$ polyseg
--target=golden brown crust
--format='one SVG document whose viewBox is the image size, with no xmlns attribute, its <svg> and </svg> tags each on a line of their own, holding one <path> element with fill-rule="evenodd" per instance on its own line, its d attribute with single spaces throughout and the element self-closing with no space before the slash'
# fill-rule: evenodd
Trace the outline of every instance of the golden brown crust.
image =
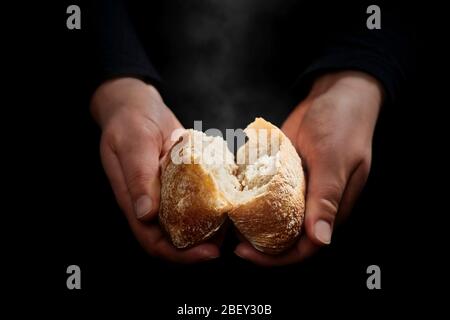
<svg viewBox="0 0 450 320">
<path fill-rule="evenodd" d="M 232 206 L 222 199 L 212 178 L 199 164 L 174 164 L 170 161 L 167 165 L 162 176 L 161 202 L 159 216 L 160 222 L 170 237 L 174 245 L 178 248 L 185 248 L 191 246 L 207 239 L 213 235 L 221 226 L 226 218 L 226 213 Z"/>
<path fill-rule="evenodd" d="M 283 182 L 277 182 L 273 181 L 267 193 L 259 196 L 253 200 L 236 208 L 229 213 L 229 216 L 240 233 L 257 249 L 263 252 L 271 254 L 276 254 L 288 248 L 295 240 L 299 234 L 301 225 L 303 221 L 304 202 L 297 189 L 297 197 L 295 194 L 296 191 Z"/>
<path fill-rule="evenodd" d="M 257 249 L 263 252 L 271 254 L 276 254 L 285 250 L 295 241 L 299 234 L 304 217 L 305 203 L 304 195 L 305 191 L 305 181 L 300 158 L 288 138 L 277 128 L 263 120 L 258 119 L 252 124 L 256 124 L 256 128 L 267 128 L 277 130 L 271 134 L 279 134 L 281 139 L 280 154 L 280 169 L 272 178 L 267 187 L 267 191 L 248 202 L 235 208 L 228 214 L 234 224 L 243 236 Z"/>
</svg>

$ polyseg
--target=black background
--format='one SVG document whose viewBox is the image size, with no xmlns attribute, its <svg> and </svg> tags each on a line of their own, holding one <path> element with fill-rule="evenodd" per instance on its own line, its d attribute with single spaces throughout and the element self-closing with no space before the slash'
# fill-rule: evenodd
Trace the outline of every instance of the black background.
<svg viewBox="0 0 450 320">
<path fill-rule="evenodd" d="M 432 275 L 422 267 L 432 264 L 435 248 L 425 243 L 424 230 L 429 229 L 426 217 L 438 211 L 428 199 L 431 167 L 427 161 L 438 143 L 425 137 L 425 132 L 437 136 L 426 115 L 439 108 L 428 99 L 431 78 L 428 73 L 436 63 L 431 59 L 421 60 L 422 41 L 427 38 L 426 51 L 432 51 L 445 34 L 435 31 L 431 34 L 419 32 L 417 48 L 418 58 L 416 79 L 412 79 L 396 104 L 383 109 L 375 134 L 372 168 L 368 182 L 348 221 L 336 230 L 331 245 L 300 265 L 269 269 L 257 267 L 233 255 L 233 239 L 228 242 L 221 258 L 201 265 L 175 265 L 150 257 L 139 247 L 115 201 L 100 162 L 98 147 L 100 132 L 88 113 L 90 91 L 89 66 L 90 49 L 86 44 L 84 31 L 70 31 L 65 28 L 67 0 L 52 5 L 48 3 L 32 12 L 29 22 L 39 21 L 37 28 L 24 27 L 24 36 L 13 36 L 16 48 L 27 47 L 19 51 L 33 68 L 16 74 L 20 80 L 26 79 L 28 90 L 13 91 L 17 100 L 27 104 L 27 134 L 21 135 L 19 125 L 14 126 L 18 140 L 14 147 L 29 155 L 23 159 L 33 173 L 29 178 L 29 198 L 21 197 L 23 188 L 15 188 L 18 199 L 14 202 L 25 210 L 24 220 L 17 224 L 12 250 L 15 256 L 8 264 L 21 275 L 12 279 L 20 297 L 26 292 L 34 292 L 29 301 L 43 301 L 40 305 L 46 311 L 56 310 L 60 306 L 67 307 L 66 311 L 83 310 L 85 306 L 97 306 L 101 312 L 114 311 L 130 301 L 129 310 L 143 311 L 147 318 L 175 318 L 177 306 L 184 304 L 218 306 L 225 303 L 240 304 L 272 304 L 273 318 L 278 319 L 310 313 L 319 317 L 329 313 L 356 314 L 364 317 L 384 313 L 393 308 L 402 313 L 406 310 L 413 311 L 422 304 L 423 284 L 431 281 Z M 82 289 L 70 291 L 66 288 L 66 267 L 72 264 L 80 265 L 82 272 Z M 382 290 L 366 289 L 366 267 L 372 264 L 380 265 Z M 432 242 L 439 242 L 438 237 L 432 237 Z M 359 312 L 357 307 L 363 307 L 365 311 Z M 441 90 L 433 85 L 434 92 Z"/>
</svg>

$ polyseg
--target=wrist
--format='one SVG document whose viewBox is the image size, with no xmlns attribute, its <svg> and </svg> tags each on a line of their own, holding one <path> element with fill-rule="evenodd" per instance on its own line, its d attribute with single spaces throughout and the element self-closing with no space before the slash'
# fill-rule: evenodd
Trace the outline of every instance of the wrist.
<svg viewBox="0 0 450 320">
<path fill-rule="evenodd" d="M 314 99 L 320 96 L 329 94 L 345 96 L 349 98 L 354 98 L 364 100 L 373 104 L 379 107 L 383 100 L 384 94 L 384 90 L 380 82 L 372 76 L 366 73 L 358 71 L 340 71 L 338 72 L 329 73 L 319 77 L 315 80 L 309 95 L 308 94 L 308 99 Z"/>
<path fill-rule="evenodd" d="M 103 128 L 106 123 L 116 114 L 122 112 L 123 109 L 134 109 L 138 110 L 148 105 L 164 105 L 163 101 L 156 88 L 136 78 L 125 77 L 108 80 L 101 84 L 94 93 L 91 99 L 90 107 L 91 113 L 96 122 Z"/>
</svg>

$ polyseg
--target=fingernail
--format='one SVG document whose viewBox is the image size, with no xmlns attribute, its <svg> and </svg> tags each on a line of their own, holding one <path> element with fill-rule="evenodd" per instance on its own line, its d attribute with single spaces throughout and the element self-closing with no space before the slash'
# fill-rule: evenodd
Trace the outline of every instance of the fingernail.
<svg viewBox="0 0 450 320">
<path fill-rule="evenodd" d="M 219 255 L 208 255 L 210 256 L 206 256 L 205 259 L 207 260 L 211 260 L 219 258 Z"/>
<path fill-rule="evenodd" d="M 142 196 L 136 201 L 135 206 L 135 211 L 137 218 L 141 218 L 142 217 L 149 213 L 152 208 L 152 201 L 150 197 L 146 195 L 145 195 L 143 196 Z"/>
<path fill-rule="evenodd" d="M 208 251 L 203 251 L 204 259 L 206 260 L 210 260 L 218 258 L 221 255 L 217 254 L 211 253 Z"/>
<path fill-rule="evenodd" d="M 331 239 L 332 231 L 330 223 L 324 220 L 319 220 L 315 223 L 314 228 L 314 233 L 317 239 L 323 243 L 328 245 L 331 241 Z"/>
<path fill-rule="evenodd" d="M 241 248 L 239 249 L 237 249 L 233 252 L 239 257 L 245 259 L 245 254 L 246 250 Z"/>
<path fill-rule="evenodd" d="M 240 254 L 238 250 L 235 250 L 234 252 L 238 257 L 243 258 Z"/>
</svg>

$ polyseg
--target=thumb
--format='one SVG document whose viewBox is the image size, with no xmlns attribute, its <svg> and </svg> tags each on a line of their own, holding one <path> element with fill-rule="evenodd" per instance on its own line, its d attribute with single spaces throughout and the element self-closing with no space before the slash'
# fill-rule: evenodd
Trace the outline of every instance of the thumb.
<svg viewBox="0 0 450 320">
<path fill-rule="evenodd" d="M 318 245 L 325 245 L 330 243 L 331 239 L 334 222 L 345 187 L 346 176 L 344 171 L 334 165 L 320 161 L 310 168 L 308 178 L 308 186 L 306 203 L 305 226 L 308 238 L 314 243 Z"/>
<path fill-rule="evenodd" d="M 147 221 L 153 219 L 159 210 L 160 194 L 160 183 L 159 160 L 160 148 L 150 139 L 143 137 L 136 140 L 127 142 L 129 143 L 118 151 L 118 155 L 120 163 L 131 199 L 133 204 L 134 215 L 140 220 Z"/>
</svg>

